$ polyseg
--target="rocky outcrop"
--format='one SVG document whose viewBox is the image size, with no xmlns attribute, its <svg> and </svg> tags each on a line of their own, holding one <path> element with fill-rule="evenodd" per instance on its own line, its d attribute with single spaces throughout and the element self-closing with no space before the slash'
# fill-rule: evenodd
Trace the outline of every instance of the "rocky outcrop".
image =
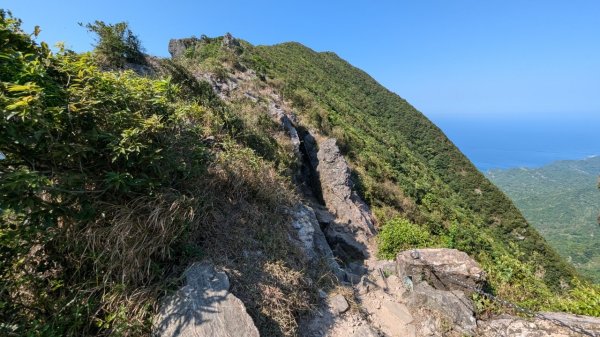
<svg viewBox="0 0 600 337">
<path fill-rule="evenodd" d="M 294 148 L 294 152 L 296 156 L 300 156 L 300 139 L 297 130 L 294 125 L 294 116 L 288 113 L 282 109 L 279 105 L 274 102 L 271 102 L 268 107 L 268 111 L 271 117 L 274 119 L 287 131 L 291 141 Z"/>
<path fill-rule="evenodd" d="M 167 298 L 162 304 L 159 312 L 154 321 L 153 335 L 157 337 L 197 337 L 201 336 L 222 337 L 230 337 L 239 336 L 258 337 L 259 333 L 251 318 L 247 313 L 244 304 L 236 297 L 229 292 L 229 281 L 227 275 L 223 272 L 216 271 L 210 263 L 195 263 L 185 272 L 186 284 L 173 295 Z"/>
<path fill-rule="evenodd" d="M 229 33 L 226 33 L 223 37 L 221 44 L 223 47 L 235 50 L 241 46 L 240 42 Z"/>
<path fill-rule="evenodd" d="M 296 231 L 297 235 L 298 245 L 301 248 L 308 259 L 314 262 L 318 262 L 322 261 L 326 263 L 330 270 L 342 281 L 345 277 L 345 273 L 340 267 L 336 260 L 330 247 L 320 227 L 313 209 L 302 203 L 298 203 L 290 212 L 292 219 L 292 226 Z"/>
<path fill-rule="evenodd" d="M 300 336 L 361 337 L 387 336 L 391 337 L 452 336 L 474 335 L 489 336 L 540 336 L 544 335 L 576 336 L 575 332 L 551 320 L 538 318 L 530 320 L 507 316 L 485 321 L 477 321 L 469 292 L 481 287 L 485 281 L 485 275 L 479 265 L 465 253 L 449 249 L 419 249 L 400 253 L 395 261 L 375 261 L 375 250 L 371 239 L 375 233 L 373 218 L 367 205 L 353 189 L 350 169 L 334 139 L 321 136 L 318 132 L 303 128 L 282 97 L 272 88 L 259 83 L 256 72 L 234 64 L 230 73 L 225 76 L 200 72 L 193 75 L 209 82 L 217 94 L 226 101 L 255 104 L 279 125 L 278 136 L 285 135 L 293 147 L 294 154 L 301 165 L 298 184 L 302 200 L 288 210 L 291 221 L 290 242 L 301 249 L 313 268 L 323 261 L 341 282 L 337 286 L 353 287 L 354 295 L 332 295 L 321 291 L 321 300 L 313 314 L 302 318 L 299 331 Z M 199 291 L 188 283 L 162 308 L 155 331 L 167 336 L 175 331 L 200 331 L 197 335 L 224 336 L 234 330 L 234 336 L 257 336 L 256 330 L 241 304 L 230 294 L 217 291 Z M 171 41 L 168 49 L 174 57 L 181 55 L 189 48 L 203 41 L 194 38 Z M 229 312 L 219 306 L 220 300 L 209 300 L 218 297 L 233 298 L 232 306 L 238 309 L 234 321 L 226 317 Z M 598 328 L 598 321 L 575 322 L 572 314 L 560 317 L 559 321 L 570 321 L 569 325 L 579 325 L 591 331 Z M 221 41 L 221 46 L 235 53 L 241 49 L 240 42 L 228 34 Z M 225 327 L 216 325 L 223 320 L 227 322 Z M 213 271 L 214 280 L 221 277 Z M 194 312 L 192 306 L 202 309 Z"/>
<path fill-rule="evenodd" d="M 485 281 L 485 274 L 476 261 L 469 257 L 466 253 L 453 249 L 418 249 L 401 252 L 397 255 L 395 270 L 398 276 L 402 280 L 407 290 L 404 297 L 414 316 L 423 318 L 414 324 L 418 327 L 418 336 L 437 336 L 449 327 L 458 334 L 471 336 L 475 334 L 477 327 L 473 304 L 470 298 L 470 294 L 473 289 L 478 289 Z"/>
<path fill-rule="evenodd" d="M 322 190 L 323 198 L 327 207 L 336 217 L 338 222 L 346 223 L 349 227 L 360 230 L 369 236 L 374 234 L 374 221 L 367 205 L 357 194 L 353 189 L 350 174 L 350 170 L 346 161 L 340 152 L 335 139 L 331 138 L 327 138 L 318 143 L 317 159 L 318 163 L 316 169 L 319 175 Z"/>
<path fill-rule="evenodd" d="M 170 54 L 174 59 L 184 54 L 187 49 L 193 46 L 201 41 L 200 39 L 193 37 L 190 38 L 174 39 L 169 40 L 168 50 Z"/>
<path fill-rule="evenodd" d="M 504 316 L 491 320 L 479 322 L 478 334 L 489 337 L 542 337 L 549 336 L 564 337 L 587 336 L 600 336 L 600 318 L 574 315 L 562 313 L 543 313 L 538 317 L 528 319 L 510 316 Z"/>
<path fill-rule="evenodd" d="M 400 277 L 409 277 L 414 284 L 425 281 L 437 289 L 444 290 L 467 290 L 468 287 L 473 288 L 480 287 L 485 280 L 485 274 L 477 262 L 470 257 L 466 253 L 453 249 L 438 248 L 440 249 L 418 249 L 402 252 L 398 254 L 396 259 L 397 271 Z"/>
<path fill-rule="evenodd" d="M 425 282 L 421 282 L 415 285 L 409 297 L 409 303 L 412 308 L 425 308 L 435 313 L 453 326 L 453 329 L 463 334 L 469 335 L 473 335 L 477 326 L 476 317 L 475 319 L 473 304 L 471 300 L 463 291 L 457 290 L 448 291 L 436 289 Z"/>
<path fill-rule="evenodd" d="M 363 260 L 371 255 L 368 248 L 370 238 L 375 234 L 373 218 L 368 207 L 352 188 L 352 183 L 350 177 L 350 170 L 347 163 L 336 144 L 335 139 L 329 138 L 315 137 L 311 132 L 307 132 L 302 136 L 303 147 L 309 162 L 318 180 L 318 193 L 327 208 L 327 212 L 318 212 L 317 216 L 324 229 L 325 234 L 336 255 L 345 261 Z"/>
</svg>

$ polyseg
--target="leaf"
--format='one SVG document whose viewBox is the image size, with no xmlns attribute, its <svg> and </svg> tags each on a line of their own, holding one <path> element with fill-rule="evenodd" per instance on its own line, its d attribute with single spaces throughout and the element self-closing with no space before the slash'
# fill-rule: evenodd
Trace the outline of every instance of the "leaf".
<svg viewBox="0 0 600 337">
<path fill-rule="evenodd" d="M 18 92 L 34 90 L 35 89 L 35 85 L 33 83 L 29 82 L 27 83 L 22 85 L 18 84 L 10 84 L 6 87 L 8 87 L 8 92 Z"/>
<path fill-rule="evenodd" d="M 31 101 L 31 96 L 29 96 L 25 97 L 30 99 L 22 99 L 17 101 L 12 104 L 9 105 L 5 108 L 8 110 L 14 110 L 19 109 L 19 108 L 28 106 L 30 101 Z M 11 116 L 7 117 L 7 119 L 8 119 L 13 116 L 11 113 Z"/>
</svg>

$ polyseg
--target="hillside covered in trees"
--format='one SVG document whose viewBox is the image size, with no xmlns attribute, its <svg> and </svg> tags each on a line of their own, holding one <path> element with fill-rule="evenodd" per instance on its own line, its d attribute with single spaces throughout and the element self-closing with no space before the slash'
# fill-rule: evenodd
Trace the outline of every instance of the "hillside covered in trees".
<svg viewBox="0 0 600 337">
<path fill-rule="evenodd" d="M 0 162 L 0 334 L 11 336 L 148 335 L 160 301 L 182 284 L 181 273 L 194 261 L 210 260 L 231 277 L 231 292 L 242 301 L 262 336 L 297 336 L 302 318 L 316 310 L 322 290 L 343 292 L 351 278 L 343 280 L 329 264 L 309 262 L 293 239 L 298 236 L 293 210 L 306 201 L 322 204 L 327 192 L 319 189 L 310 165 L 326 158 L 313 156 L 308 147 L 331 145 L 337 163 L 348 163 L 351 180 L 346 187 L 375 234 L 379 259 L 393 259 L 402 249 L 441 247 L 464 250 L 486 270 L 488 292 L 532 310 L 553 310 L 600 316 L 598 288 L 583 281 L 572 267 L 553 250 L 504 194 L 482 175 L 440 130 L 410 104 L 331 52 L 318 53 L 295 42 L 259 47 L 230 36 L 172 40 L 172 58 L 164 59 L 144 54 L 138 40 L 125 24 L 91 23 L 85 27 L 98 35 L 94 52 L 77 53 L 61 47 L 56 52 L 36 39 L 39 29 L 31 34 L 21 31 L 19 20 L 0 12 L 0 151 L 4 157 Z M 341 267 L 359 269 L 364 259 L 335 238 L 327 237 Z M 477 297 L 478 314 L 500 313 L 506 310 Z M 287 118 L 283 111 L 293 111 L 293 118 Z"/>
<path fill-rule="evenodd" d="M 597 180 L 600 173 L 600 157 L 593 157 L 581 160 L 558 161 L 539 168 L 527 168 L 504 170 L 491 170 L 485 174 L 506 193 L 515 203 L 527 218 L 540 232 L 553 247 L 566 259 L 574 264 L 584 275 L 593 279 L 596 283 L 600 282 L 600 248 L 598 244 L 600 236 L 600 227 L 598 223 L 598 214 L 600 214 L 600 193 L 597 188 Z"/>
</svg>

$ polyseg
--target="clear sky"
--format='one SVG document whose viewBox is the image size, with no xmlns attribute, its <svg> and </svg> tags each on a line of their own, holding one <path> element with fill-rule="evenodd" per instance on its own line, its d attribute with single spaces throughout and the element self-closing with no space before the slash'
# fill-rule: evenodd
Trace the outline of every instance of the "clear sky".
<svg viewBox="0 0 600 337">
<path fill-rule="evenodd" d="M 0 7 L 10 10 L 24 21 L 24 27 L 30 31 L 35 24 L 42 27 L 40 39 L 52 43 L 62 41 L 76 51 L 90 50 L 93 38 L 76 24 L 100 19 L 109 22 L 128 21 L 150 55 L 168 56 L 167 47 L 169 38 L 205 35 L 214 36 L 229 32 L 254 44 L 273 44 L 288 41 L 298 41 L 318 51 L 333 51 L 356 66 L 366 71 L 382 84 L 403 97 L 433 119 L 453 116 L 599 119 L 600 109 L 600 1 L 507 0 L 333 1 L 183 1 L 145 1 L 113 0 L 95 1 L 1 0 Z"/>
</svg>

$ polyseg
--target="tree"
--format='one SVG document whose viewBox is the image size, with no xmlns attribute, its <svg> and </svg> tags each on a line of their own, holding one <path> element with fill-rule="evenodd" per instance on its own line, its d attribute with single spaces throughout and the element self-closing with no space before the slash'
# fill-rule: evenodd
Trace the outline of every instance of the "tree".
<svg viewBox="0 0 600 337">
<path fill-rule="evenodd" d="M 86 24 L 85 27 L 88 31 L 97 34 L 97 43 L 94 51 L 98 58 L 99 64 L 112 68 L 123 68 L 126 63 L 144 64 L 145 60 L 140 40 L 129 28 L 128 23 L 124 22 L 120 22 L 115 24 L 107 24 L 102 21 L 96 20 L 95 22 Z"/>
</svg>

